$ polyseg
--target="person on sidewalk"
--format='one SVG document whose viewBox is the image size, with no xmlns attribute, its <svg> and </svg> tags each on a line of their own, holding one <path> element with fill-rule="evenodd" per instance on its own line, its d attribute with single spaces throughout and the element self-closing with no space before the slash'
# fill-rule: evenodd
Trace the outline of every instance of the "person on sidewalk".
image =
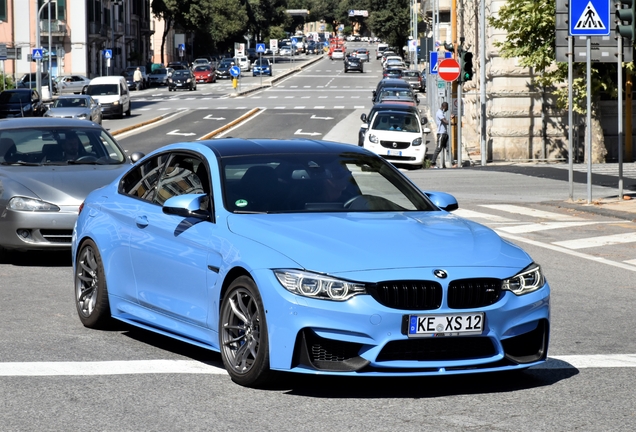
<svg viewBox="0 0 636 432">
<path fill-rule="evenodd" d="M 447 146 L 448 142 L 448 126 L 449 122 L 445 114 L 448 110 L 448 102 L 443 102 L 440 108 L 436 114 L 437 136 L 437 143 L 435 151 L 433 156 L 431 165 L 435 168 L 439 168 L 436 164 L 439 153 L 445 150 Z M 442 157 L 442 168 L 445 168 L 444 163 L 444 157 Z"/>
</svg>

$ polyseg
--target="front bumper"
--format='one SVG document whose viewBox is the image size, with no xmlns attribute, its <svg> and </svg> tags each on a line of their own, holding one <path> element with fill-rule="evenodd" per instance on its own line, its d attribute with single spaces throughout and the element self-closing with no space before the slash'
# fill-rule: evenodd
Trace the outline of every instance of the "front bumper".
<svg viewBox="0 0 636 432">
<path fill-rule="evenodd" d="M 30 250 L 41 250 L 70 249 L 73 228 L 78 215 L 79 206 L 62 206 L 59 212 L 32 212 L 4 209 L 0 221 L 0 246 L 7 249 Z"/>
<path fill-rule="evenodd" d="M 445 300 L 437 310 L 419 311 L 395 309 L 381 305 L 370 295 L 359 295 L 345 302 L 311 299 L 294 295 L 283 289 L 273 275 L 268 276 L 264 270 L 257 279 L 259 287 L 270 285 L 261 291 L 267 316 L 270 347 L 270 365 L 272 369 L 314 374 L 318 372 L 328 374 L 394 376 L 454 374 L 523 369 L 546 361 L 549 338 L 550 290 L 547 284 L 539 290 L 523 296 L 504 291 L 496 303 L 476 309 L 450 309 Z M 485 327 L 481 334 L 473 336 L 459 336 L 439 335 L 411 339 L 405 334 L 404 319 L 410 314 L 439 314 L 444 315 L 476 311 L 485 312 Z M 447 283 L 443 284 L 446 293 Z"/>
</svg>

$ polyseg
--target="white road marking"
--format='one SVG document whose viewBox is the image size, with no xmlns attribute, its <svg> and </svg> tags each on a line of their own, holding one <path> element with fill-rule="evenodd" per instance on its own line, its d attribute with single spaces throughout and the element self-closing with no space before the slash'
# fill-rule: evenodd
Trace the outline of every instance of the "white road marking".
<svg viewBox="0 0 636 432">
<path fill-rule="evenodd" d="M 575 221 L 584 220 L 583 218 L 567 215 L 539 210 L 515 205 L 499 204 L 493 205 L 480 205 L 484 207 L 511 213 L 524 215 L 557 221 Z"/>
<path fill-rule="evenodd" d="M 636 266 L 636 259 L 632 259 L 634 260 L 629 260 L 623 262 L 629 264 Z"/>
<path fill-rule="evenodd" d="M 624 233 L 612 235 L 601 236 L 564 241 L 554 242 L 552 244 L 570 249 L 579 249 L 612 245 L 616 244 L 631 243 L 636 242 L 636 232 L 629 233 Z"/>
<path fill-rule="evenodd" d="M 532 224 L 507 227 L 501 228 L 500 229 L 507 232 L 515 234 L 535 232 L 555 229 L 575 227 L 578 226 L 584 226 L 598 224 L 606 224 L 617 223 L 610 221 L 586 221 L 584 222 L 548 222 Z"/>
<path fill-rule="evenodd" d="M 514 241 L 548 249 L 569 255 L 584 259 L 631 271 L 636 272 L 636 266 L 613 261 L 604 258 L 586 254 L 584 253 L 575 251 L 558 246 L 537 241 L 514 235 L 504 232 L 500 229 L 494 229 L 500 236 L 508 239 Z"/>
<path fill-rule="evenodd" d="M 516 220 L 507 218 L 500 216 L 487 213 L 476 212 L 476 211 L 465 209 L 459 208 L 452 213 L 464 218 L 471 219 L 475 218 L 476 219 L 483 219 L 488 220 L 494 222 L 519 222 Z"/>
<path fill-rule="evenodd" d="M 226 375 L 227 373 L 224 368 L 210 364 L 191 360 L 130 360 L 128 361 L 72 362 L 20 362 L 0 363 L 0 376 L 20 376 L 24 377 L 47 376 L 93 376 L 116 375 L 155 374 L 205 374 Z M 599 354 L 597 355 L 564 355 L 550 356 L 547 362 L 532 369 L 567 369 L 574 368 L 578 369 L 599 368 L 636 368 L 636 354 Z"/>
</svg>

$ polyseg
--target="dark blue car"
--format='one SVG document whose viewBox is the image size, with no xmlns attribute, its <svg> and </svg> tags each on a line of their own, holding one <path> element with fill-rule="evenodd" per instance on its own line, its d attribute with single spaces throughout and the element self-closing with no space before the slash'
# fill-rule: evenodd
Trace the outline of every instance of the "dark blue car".
<svg viewBox="0 0 636 432">
<path fill-rule="evenodd" d="M 272 76 L 272 68 L 269 60 L 262 58 L 256 60 L 252 66 L 253 76 L 264 75 Z"/>
</svg>

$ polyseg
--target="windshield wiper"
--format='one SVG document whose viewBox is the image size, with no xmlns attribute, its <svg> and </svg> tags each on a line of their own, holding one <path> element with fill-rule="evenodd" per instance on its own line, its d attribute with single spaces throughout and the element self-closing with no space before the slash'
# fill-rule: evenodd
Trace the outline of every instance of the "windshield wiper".
<svg viewBox="0 0 636 432">
<path fill-rule="evenodd" d="M 69 160 L 66 162 L 70 165 L 71 164 L 84 164 L 97 165 L 101 165 L 103 164 L 95 160 Z"/>
<path fill-rule="evenodd" d="M 31 166 L 41 166 L 41 164 L 39 163 L 28 162 L 20 161 L 12 162 L 8 162 L 4 161 L 6 162 L 2 162 L 2 165 L 12 165 Z"/>
</svg>

